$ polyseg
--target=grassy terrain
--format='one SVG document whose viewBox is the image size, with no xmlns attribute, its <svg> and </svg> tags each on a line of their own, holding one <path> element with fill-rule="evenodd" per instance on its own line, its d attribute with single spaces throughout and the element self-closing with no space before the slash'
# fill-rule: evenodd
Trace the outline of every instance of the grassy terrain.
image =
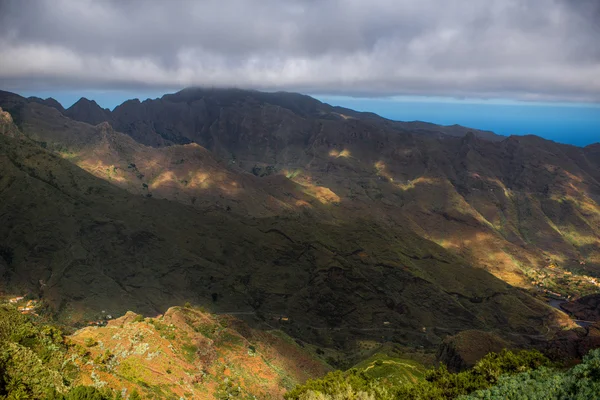
<svg viewBox="0 0 600 400">
<path fill-rule="evenodd" d="M 52 393 L 56 396 L 67 396 L 79 386 L 93 388 L 108 399 L 122 393 L 126 398 L 136 392 L 144 399 L 215 398 L 241 398 L 280 399 L 285 392 L 308 378 L 320 376 L 330 370 L 329 366 L 301 348 L 291 339 L 252 329 L 232 318 L 216 316 L 191 308 L 178 307 L 170 309 L 162 316 L 148 319 L 131 312 L 118 319 L 110 319 L 106 326 L 83 328 L 67 336 L 54 326 L 33 315 L 22 315 L 14 305 L 4 304 L 0 309 L 0 396 L 6 395 L 8 399 L 24 398 L 44 398 Z"/>
<path fill-rule="evenodd" d="M 365 372 L 365 374 L 371 378 L 387 381 L 394 385 L 409 383 L 413 383 L 424 378 L 426 369 L 422 365 L 415 361 L 406 359 L 391 357 L 385 354 L 377 353 L 352 367 Z"/>
<path fill-rule="evenodd" d="M 345 372 L 337 371 L 330 373 L 321 379 L 311 380 L 284 395 L 288 400 L 305 399 L 376 399 L 387 400 L 402 398 L 423 400 L 452 399 L 492 387 L 504 376 L 510 376 L 537 368 L 550 366 L 550 362 L 541 353 L 534 351 L 523 351 L 517 352 L 503 351 L 499 353 L 489 353 L 472 368 L 458 373 L 452 373 L 444 366 L 421 372 L 419 377 L 406 375 L 407 365 L 411 369 L 418 366 L 397 361 L 402 367 L 394 369 L 384 368 L 374 373 L 370 371 L 377 366 L 377 362 L 391 361 L 389 359 L 376 357 L 374 364 L 370 361 L 358 368 L 354 368 Z"/>
</svg>

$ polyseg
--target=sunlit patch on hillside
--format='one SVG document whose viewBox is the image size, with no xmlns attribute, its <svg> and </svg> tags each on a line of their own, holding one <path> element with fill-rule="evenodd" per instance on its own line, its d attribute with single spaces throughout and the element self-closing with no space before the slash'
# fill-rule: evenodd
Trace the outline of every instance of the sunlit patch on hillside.
<svg viewBox="0 0 600 400">
<path fill-rule="evenodd" d="M 386 166 L 384 162 L 380 160 L 375 163 L 374 166 L 377 172 L 375 173 L 379 176 L 382 176 L 386 178 L 391 182 L 395 181 L 394 180 L 390 173 L 386 170 Z"/>
<path fill-rule="evenodd" d="M 445 248 L 446 249 L 458 250 L 462 247 L 462 242 L 456 238 L 455 238 L 443 237 L 445 238 L 441 238 L 433 239 L 434 242 L 439 245 Z"/>
<path fill-rule="evenodd" d="M 354 117 L 339 113 L 332 113 L 336 115 L 337 115 L 345 120 L 354 119 L 355 119 Z"/>
<path fill-rule="evenodd" d="M 238 194 L 242 188 L 238 182 L 230 180 L 226 174 L 218 173 L 210 173 L 199 171 L 190 171 L 187 176 L 179 177 L 174 171 L 164 171 L 154 178 L 149 186 L 152 189 L 158 189 L 166 187 L 178 188 L 186 191 L 197 190 L 203 190 L 215 188 L 229 196 L 233 196 Z"/>
<path fill-rule="evenodd" d="M 334 149 L 329 152 L 329 156 L 337 158 L 341 157 L 344 158 L 349 158 L 351 157 L 351 153 L 349 150 L 345 149 L 344 149 L 341 151 Z"/>
<path fill-rule="evenodd" d="M 296 200 L 294 204 L 297 207 L 312 207 L 309 203 L 303 200 Z"/>
<path fill-rule="evenodd" d="M 563 170 L 562 169 L 562 173 L 567 176 L 570 180 L 575 182 L 578 183 L 582 183 L 583 181 L 584 180 L 580 177 L 570 173 L 570 172 Z"/>
<path fill-rule="evenodd" d="M 506 198 L 510 198 L 512 197 L 512 193 L 504 184 L 500 179 L 496 178 L 483 178 L 487 181 L 496 185 L 502 189 L 503 193 Z"/>
<path fill-rule="evenodd" d="M 123 183 L 127 182 L 127 179 L 119 168 L 113 164 L 109 165 L 100 160 L 83 160 L 76 163 L 81 168 L 100 178 L 105 180 L 114 181 L 118 183 Z"/>
<path fill-rule="evenodd" d="M 71 359 L 81 372 L 77 384 L 94 385 L 131 393 L 135 390 L 142 394 L 142 398 L 282 398 L 287 385 L 294 385 L 312 377 L 324 375 L 328 367 L 309 353 L 297 346 L 291 338 L 280 331 L 260 332 L 248 327 L 231 317 L 212 315 L 190 307 L 173 307 L 164 314 L 148 319 L 130 312 L 121 318 L 109 321 L 105 326 L 84 328 L 74 333 L 69 339 L 72 345 Z M 232 382 L 231 386 L 222 383 Z M 231 387 L 233 395 L 228 394 Z"/>
<path fill-rule="evenodd" d="M 320 202 L 323 204 L 333 204 L 341 202 L 341 198 L 330 189 L 326 187 L 320 186 L 311 185 L 306 187 L 304 191 L 311 196 L 316 198 Z"/>
<path fill-rule="evenodd" d="M 152 182 L 150 185 L 150 188 L 155 189 L 159 188 L 168 184 L 170 184 L 177 181 L 177 178 L 173 171 L 165 171 L 157 176 Z"/>
<path fill-rule="evenodd" d="M 61 157 L 61 158 L 69 160 L 73 160 L 77 158 L 79 155 L 79 153 L 67 150 L 63 150 L 65 151 L 60 151 L 56 153 Z"/>
<path fill-rule="evenodd" d="M 238 194 L 242 189 L 238 183 L 234 181 L 223 181 L 216 186 L 224 193 L 229 196 L 234 196 Z"/>
<path fill-rule="evenodd" d="M 206 189 L 210 187 L 212 182 L 208 173 L 202 172 L 196 171 L 198 172 L 191 172 L 190 175 L 189 184 L 188 184 L 190 188 L 195 188 Z"/>
<path fill-rule="evenodd" d="M 302 171 L 301 169 L 287 170 L 287 169 L 282 171 L 283 175 L 287 176 L 285 177 L 292 180 L 293 180 L 300 175 L 301 175 Z"/>
<path fill-rule="evenodd" d="M 530 287 L 529 281 L 525 278 L 522 269 L 521 263 L 517 260 L 506 250 L 498 246 L 497 242 L 497 238 L 493 233 L 477 232 L 472 235 L 466 236 L 455 235 L 453 236 L 434 236 L 429 238 L 444 248 L 460 255 L 468 261 L 476 262 L 476 264 L 481 266 L 498 278 L 514 286 L 521 287 Z"/>
<path fill-rule="evenodd" d="M 583 235 L 573 230 L 567 231 L 563 231 L 563 236 L 572 244 L 577 247 L 592 245 L 597 245 L 600 249 L 600 238 L 589 235 Z"/>
<path fill-rule="evenodd" d="M 438 185 L 442 183 L 440 179 L 434 178 L 424 177 L 422 176 L 415 179 L 406 181 L 404 184 L 399 182 L 394 184 L 399 188 L 405 191 L 413 189 L 418 185 Z"/>
<path fill-rule="evenodd" d="M 571 196 L 564 196 L 556 194 L 551 195 L 551 199 L 560 203 L 566 202 L 570 202 L 578 208 L 585 213 L 595 214 L 600 216 L 600 207 L 594 200 L 584 195 L 580 195 L 579 192 L 577 197 Z"/>
</svg>

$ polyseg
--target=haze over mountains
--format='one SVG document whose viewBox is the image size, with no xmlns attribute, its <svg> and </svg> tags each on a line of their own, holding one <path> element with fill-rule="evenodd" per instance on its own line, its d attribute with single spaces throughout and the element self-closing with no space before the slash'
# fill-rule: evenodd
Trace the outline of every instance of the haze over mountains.
<svg viewBox="0 0 600 400">
<path fill-rule="evenodd" d="M 0 228 L 4 285 L 42 295 L 65 320 L 76 321 L 97 310 L 160 312 L 185 301 L 207 305 L 216 311 L 290 317 L 288 332 L 307 341 L 343 347 L 351 345 L 352 338 L 379 336 L 405 344 L 435 346 L 447 335 L 467 329 L 491 330 L 518 342 L 568 323 L 535 295 L 540 280 L 554 270 L 546 287 L 563 295 L 594 292 L 600 261 L 600 145 L 578 148 L 531 137 L 502 138 L 464 128 L 408 124 L 330 106 L 300 94 L 247 91 L 188 89 L 156 100 L 126 102 L 110 112 L 85 99 L 64 111 L 52 100 L 28 99 L 3 91 L 0 96 L 0 107 L 10 114 L 3 122 L 2 163 Z"/>
</svg>

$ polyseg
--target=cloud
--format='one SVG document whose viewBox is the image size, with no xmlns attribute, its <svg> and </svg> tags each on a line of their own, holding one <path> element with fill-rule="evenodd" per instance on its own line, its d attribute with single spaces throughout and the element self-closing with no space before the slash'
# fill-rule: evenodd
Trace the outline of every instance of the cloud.
<svg viewBox="0 0 600 400">
<path fill-rule="evenodd" d="M 197 85 L 246 87 L 269 90 L 294 90 L 313 93 L 358 96 L 416 95 L 600 102 L 600 23 L 600 2 L 593 0 L 490 0 L 486 1 L 458 0 L 288 0 L 168 1 L 109 0 L 100 2 L 88 0 L 22 1 L 0 0 L 0 86 L 10 90 L 35 90 L 39 86 L 70 89 L 171 88 Z"/>
</svg>

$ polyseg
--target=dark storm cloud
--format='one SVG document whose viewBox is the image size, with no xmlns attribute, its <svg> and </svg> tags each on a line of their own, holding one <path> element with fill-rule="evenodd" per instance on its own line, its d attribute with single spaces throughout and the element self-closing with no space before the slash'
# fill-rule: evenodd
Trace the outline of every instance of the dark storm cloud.
<svg viewBox="0 0 600 400">
<path fill-rule="evenodd" d="M 407 94 L 478 97 L 504 97 L 535 100 L 600 101 L 600 47 L 598 43 L 600 2 L 595 0 L 570 1 L 564 0 L 409 0 L 321 0 L 141 1 L 88 1 L 84 0 L 28 1 L 2 1 L 0 12 L 0 84 L 6 88 L 32 89 L 41 82 L 54 87 L 176 87 L 199 85 L 252 87 L 262 89 L 282 89 L 346 95 L 398 95 Z"/>
</svg>

